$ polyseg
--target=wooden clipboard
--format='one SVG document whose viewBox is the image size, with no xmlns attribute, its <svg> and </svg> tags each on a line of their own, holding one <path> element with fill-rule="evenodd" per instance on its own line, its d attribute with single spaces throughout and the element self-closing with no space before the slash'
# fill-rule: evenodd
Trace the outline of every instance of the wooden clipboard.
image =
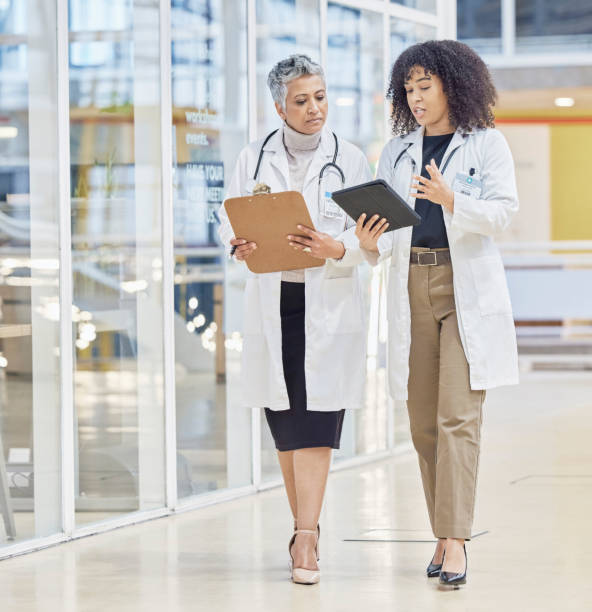
<svg viewBox="0 0 592 612">
<path fill-rule="evenodd" d="M 276 193 L 262 194 L 227 199 L 224 204 L 235 236 L 257 244 L 257 248 L 245 261 L 250 271 L 257 273 L 265 273 L 300 269 L 323 266 L 325 262 L 290 246 L 286 235 L 299 235 L 298 224 L 314 229 L 308 209 L 301 193 L 294 191 Z"/>
</svg>

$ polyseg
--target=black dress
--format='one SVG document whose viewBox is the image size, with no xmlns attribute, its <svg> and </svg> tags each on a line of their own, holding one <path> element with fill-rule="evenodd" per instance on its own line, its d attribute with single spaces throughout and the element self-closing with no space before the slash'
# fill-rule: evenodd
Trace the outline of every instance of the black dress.
<svg viewBox="0 0 592 612">
<path fill-rule="evenodd" d="M 266 418 L 278 450 L 285 451 L 314 447 L 324 447 L 339 448 L 345 410 L 327 412 L 307 411 L 307 399 L 304 361 L 305 357 L 305 283 L 282 282 L 280 306 L 282 337 L 282 355 L 285 379 L 290 405 L 290 410 L 275 411 L 265 408 Z"/>
</svg>

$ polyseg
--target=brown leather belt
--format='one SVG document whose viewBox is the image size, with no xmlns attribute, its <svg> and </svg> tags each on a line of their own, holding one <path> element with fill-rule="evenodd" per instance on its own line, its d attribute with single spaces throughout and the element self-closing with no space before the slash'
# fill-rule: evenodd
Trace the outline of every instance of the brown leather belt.
<svg viewBox="0 0 592 612">
<path fill-rule="evenodd" d="M 432 251 L 411 252 L 410 257 L 410 263 L 422 266 L 430 266 L 446 264 L 451 262 L 450 252 L 447 248 L 446 250 Z"/>
</svg>

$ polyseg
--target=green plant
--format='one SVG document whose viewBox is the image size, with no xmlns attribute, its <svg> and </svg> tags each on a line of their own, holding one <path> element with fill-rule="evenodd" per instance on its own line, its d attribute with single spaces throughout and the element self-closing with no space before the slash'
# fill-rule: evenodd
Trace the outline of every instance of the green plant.
<svg viewBox="0 0 592 612">
<path fill-rule="evenodd" d="M 78 176 L 77 184 L 74 190 L 74 194 L 73 194 L 75 198 L 88 198 L 88 186 L 85 175 L 84 171 L 80 170 Z"/>
<path fill-rule="evenodd" d="M 114 177 L 113 172 L 113 165 L 116 155 L 116 148 L 112 148 L 114 149 L 108 153 L 106 157 L 105 164 L 105 186 L 104 184 L 105 196 L 108 198 L 112 197 L 115 189 Z M 98 160 L 95 159 L 95 166 L 100 165 Z"/>
</svg>

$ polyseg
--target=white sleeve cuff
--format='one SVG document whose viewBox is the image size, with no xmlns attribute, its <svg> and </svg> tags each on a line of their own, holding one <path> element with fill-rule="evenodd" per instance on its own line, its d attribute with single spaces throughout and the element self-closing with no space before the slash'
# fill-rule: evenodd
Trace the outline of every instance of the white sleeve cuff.
<svg viewBox="0 0 592 612">
<path fill-rule="evenodd" d="M 345 253 L 341 259 L 331 259 L 332 264 L 338 267 L 353 267 L 361 263 L 364 259 L 360 249 L 356 249 L 350 248 L 345 247 Z"/>
</svg>

